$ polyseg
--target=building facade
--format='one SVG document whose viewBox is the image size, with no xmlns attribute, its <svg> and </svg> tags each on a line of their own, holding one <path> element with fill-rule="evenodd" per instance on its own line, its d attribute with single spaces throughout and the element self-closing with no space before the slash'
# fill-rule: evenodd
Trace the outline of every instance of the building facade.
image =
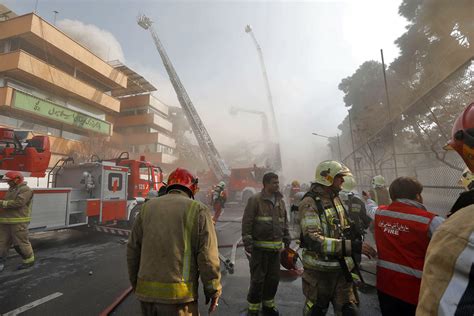
<svg viewBox="0 0 474 316">
<path fill-rule="evenodd" d="M 167 119 L 168 111 L 167 106 L 154 99 L 150 94 L 155 88 L 140 76 L 121 63 L 108 63 L 55 27 L 34 13 L 19 16 L 9 15 L 0 20 L 0 126 L 8 127 L 18 130 L 29 130 L 36 134 L 50 135 L 52 158 L 51 165 L 63 156 L 84 157 L 97 153 L 97 144 L 101 144 L 101 157 L 127 150 L 138 156 L 145 154 L 147 159 L 157 164 L 172 163 L 175 159 L 174 155 L 175 141 L 170 137 L 172 130 L 172 123 Z"/>
</svg>

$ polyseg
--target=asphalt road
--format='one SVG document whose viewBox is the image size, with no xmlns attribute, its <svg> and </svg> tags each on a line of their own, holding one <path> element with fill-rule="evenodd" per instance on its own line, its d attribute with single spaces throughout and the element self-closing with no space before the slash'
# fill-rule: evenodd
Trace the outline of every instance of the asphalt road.
<svg viewBox="0 0 474 316">
<path fill-rule="evenodd" d="M 20 315 L 98 315 L 129 287 L 125 258 L 126 249 L 123 238 L 96 232 L 68 230 L 54 232 L 38 233 L 31 238 L 37 260 L 35 266 L 29 270 L 17 271 L 16 267 L 22 260 L 11 250 L 6 270 L 0 274 L 0 314 L 7 314 L 41 299 L 40 304 L 25 311 Z M 222 264 L 222 273 L 223 295 L 216 315 L 240 315 L 246 310 L 246 298 L 249 282 L 249 272 L 248 263 L 242 248 L 237 248 L 235 255 L 235 266 L 233 274 L 228 273 Z M 280 284 L 276 300 L 282 315 L 300 315 L 305 300 L 301 290 L 301 279 L 282 270 Z M 242 208 L 232 206 L 227 208 L 216 226 L 219 240 L 221 254 L 230 259 L 232 254 L 232 245 L 240 239 L 240 222 L 242 214 Z M 369 287 L 368 291 L 360 292 L 361 304 L 361 315 L 380 315 L 374 289 Z M 112 314 L 116 315 L 140 315 L 140 306 L 132 293 L 117 308 Z M 201 291 L 200 308 L 201 314 L 206 315 L 208 310 L 203 301 L 204 296 Z M 374 262 L 366 261 L 362 264 L 365 269 L 374 271 Z M 373 275 L 364 273 L 367 283 L 374 283 Z M 327 315 L 333 315 L 332 310 Z"/>
</svg>

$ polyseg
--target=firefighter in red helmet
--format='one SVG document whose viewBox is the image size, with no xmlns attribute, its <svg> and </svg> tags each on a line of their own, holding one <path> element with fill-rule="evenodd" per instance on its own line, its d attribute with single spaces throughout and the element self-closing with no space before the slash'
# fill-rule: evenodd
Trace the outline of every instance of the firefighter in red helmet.
<svg viewBox="0 0 474 316">
<path fill-rule="evenodd" d="M 34 253 L 28 237 L 28 226 L 31 220 L 31 204 L 33 193 L 24 181 L 23 175 L 17 171 L 9 171 L 2 177 L 1 182 L 8 182 L 9 188 L 4 197 L 0 202 L 0 272 L 5 268 L 5 261 L 9 247 L 13 244 L 15 249 L 23 259 L 23 263 L 17 269 L 25 269 L 34 265 Z"/>
<path fill-rule="evenodd" d="M 218 305 L 218 300 L 221 294 L 220 269 L 216 234 L 210 213 L 206 206 L 195 200 L 194 196 L 198 190 L 198 180 L 186 169 L 178 168 L 170 174 L 168 179 L 167 194 L 147 201 L 143 206 L 134 223 L 127 247 L 127 260 L 130 281 L 136 295 L 140 301 L 143 315 L 198 315 L 198 279 L 201 278 L 207 303 L 210 301 L 209 313 L 214 312 Z"/>
<path fill-rule="evenodd" d="M 474 284 L 473 280 L 474 272 L 474 189 L 461 193 L 451 210 L 449 217 L 437 230 L 433 236 L 428 247 L 422 278 L 418 305 L 415 315 L 474 315 Z M 470 103 L 456 120 L 452 130 L 451 139 L 445 147 L 446 150 L 454 149 L 462 158 L 471 172 L 474 172 L 474 103 Z"/>
</svg>

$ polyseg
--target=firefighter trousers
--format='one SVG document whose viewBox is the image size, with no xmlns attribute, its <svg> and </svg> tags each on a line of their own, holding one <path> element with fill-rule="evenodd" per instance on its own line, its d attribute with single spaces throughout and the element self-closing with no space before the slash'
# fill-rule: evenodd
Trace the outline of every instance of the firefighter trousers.
<svg viewBox="0 0 474 316">
<path fill-rule="evenodd" d="M 280 277 L 279 273 L 280 271 L 280 251 L 265 251 L 254 248 L 251 255 L 250 262 L 250 286 L 247 299 L 250 304 L 258 304 L 273 301 L 278 288 Z M 266 305 L 273 305 L 270 303 Z"/>
<path fill-rule="evenodd" d="M 28 232 L 28 227 L 29 223 L 20 223 L 18 224 L 0 224 L 0 260 L 5 259 L 7 255 L 9 248 L 13 245 L 22 258 L 24 263 L 30 263 L 34 261 L 34 255 L 32 247 L 29 241 Z"/>
<path fill-rule="evenodd" d="M 356 314 L 358 302 L 354 291 L 358 291 L 354 287 L 352 282 L 347 282 L 342 272 L 343 271 L 322 271 L 305 269 L 302 278 L 302 283 L 303 293 L 306 298 L 306 302 L 304 314 L 307 315 L 312 315 L 310 311 L 312 309 L 316 309 L 320 312 L 315 315 L 325 315 L 330 303 L 332 303 L 336 315 L 358 315 Z M 356 310 L 353 314 L 351 310 Z"/>
<path fill-rule="evenodd" d="M 197 301 L 192 302 L 188 303 L 178 304 L 166 304 L 149 302 L 145 302 L 141 301 L 140 303 L 143 316 L 198 316 L 199 314 Z"/>
</svg>

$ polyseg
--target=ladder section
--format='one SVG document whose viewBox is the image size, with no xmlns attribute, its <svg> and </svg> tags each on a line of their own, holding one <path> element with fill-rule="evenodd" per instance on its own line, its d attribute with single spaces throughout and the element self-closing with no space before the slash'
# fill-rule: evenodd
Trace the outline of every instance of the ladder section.
<svg viewBox="0 0 474 316">
<path fill-rule="evenodd" d="M 211 170 L 219 180 L 221 180 L 230 176 L 230 171 L 221 157 L 194 106 L 179 78 L 156 32 L 152 26 L 152 21 L 144 15 L 138 17 L 138 24 L 145 29 L 150 31 L 155 45 L 160 55 L 171 82 L 176 93 L 181 106 L 184 112 L 207 162 Z"/>
</svg>

